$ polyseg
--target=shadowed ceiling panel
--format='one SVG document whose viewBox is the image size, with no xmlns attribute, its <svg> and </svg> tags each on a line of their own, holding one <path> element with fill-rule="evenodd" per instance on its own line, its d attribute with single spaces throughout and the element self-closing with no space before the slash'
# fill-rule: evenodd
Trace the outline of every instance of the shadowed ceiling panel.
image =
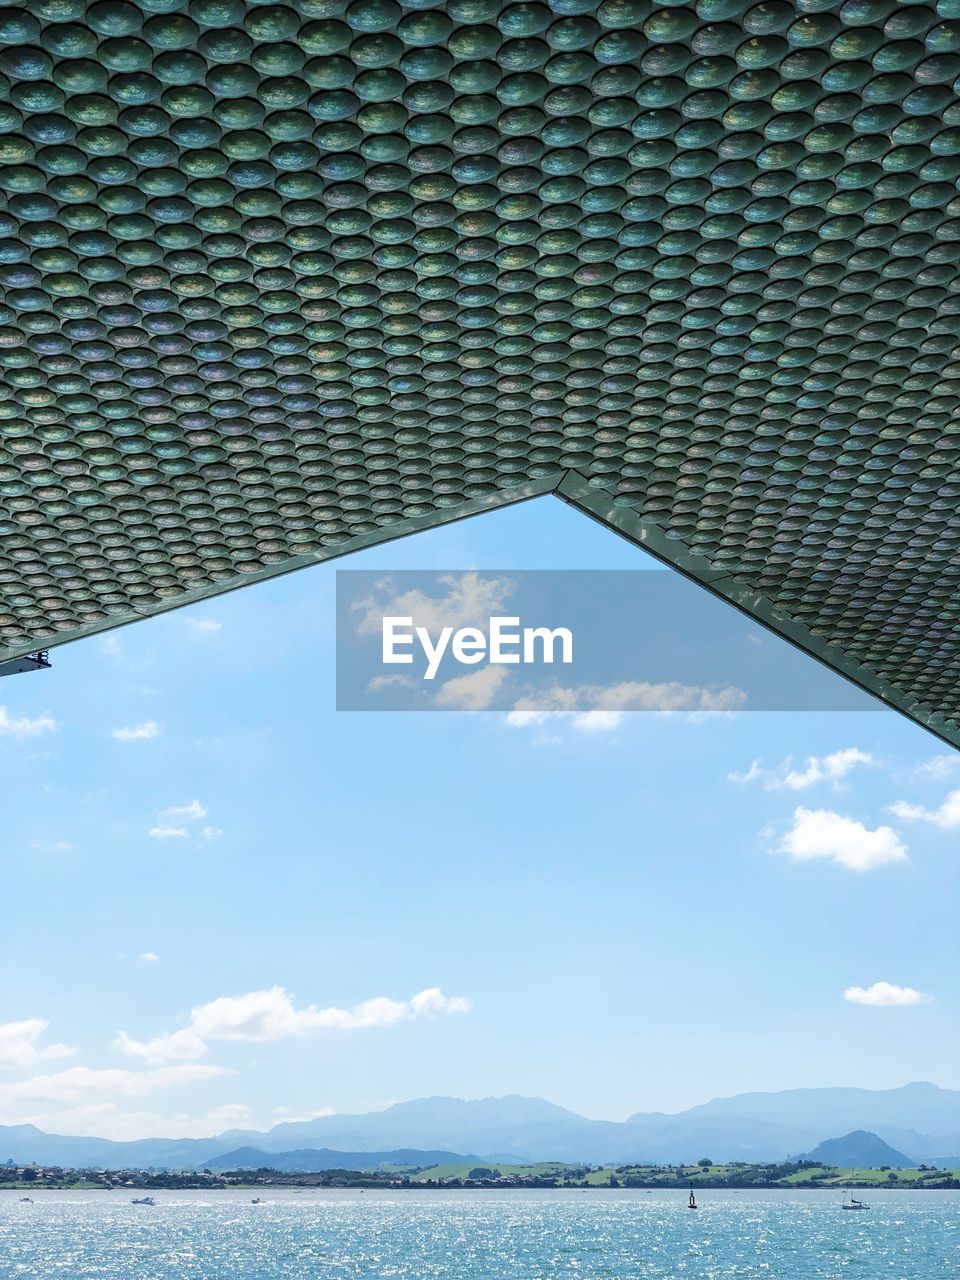
<svg viewBox="0 0 960 1280">
<path fill-rule="evenodd" d="M 446 519 L 556 488 L 956 742 L 958 644 L 960 228 L 960 0 L 913 4 L 868 0 L 654 5 L 645 0 L 557 0 L 541 3 L 304 0 L 281 6 L 233 0 L 38 0 L 0 13 L 0 657 L 10 657 Z"/>
</svg>

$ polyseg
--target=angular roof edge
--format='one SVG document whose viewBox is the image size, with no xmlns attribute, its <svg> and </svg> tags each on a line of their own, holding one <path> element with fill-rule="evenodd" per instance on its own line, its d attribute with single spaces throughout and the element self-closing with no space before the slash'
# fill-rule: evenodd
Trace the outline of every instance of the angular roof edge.
<svg viewBox="0 0 960 1280">
<path fill-rule="evenodd" d="M 182 594 L 168 604 L 153 607 L 141 613 L 101 621 L 45 639 L 42 644 L 24 642 L 0 650 L 0 659 L 7 663 L 42 648 L 49 650 L 302 569 L 338 560 L 353 553 L 531 499 L 552 494 L 741 611 L 746 616 L 953 747 L 960 750 L 960 723 L 918 702 L 847 655 L 839 646 L 829 643 L 768 600 L 665 533 L 655 523 L 639 515 L 631 506 L 618 503 L 616 496 L 572 470 L 559 476 L 521 482 L 507 489 L 430 514 L 407 518 L 373 533 L 361 534 L 324 554 L 314 553 L 293 557 L 229 583 L 220 583 Z"/>
</svg>

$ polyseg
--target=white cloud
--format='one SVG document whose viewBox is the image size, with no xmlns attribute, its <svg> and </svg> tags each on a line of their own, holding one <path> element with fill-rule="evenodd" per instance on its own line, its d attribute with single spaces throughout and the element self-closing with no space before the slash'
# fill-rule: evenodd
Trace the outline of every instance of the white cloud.
<svg viewBox="0 0 960 1280">
<path fill-rule="evenodd" d="M 857 1004 L 878 1007 L 906 1006 L 928 1004 L 934 1002 L 932 997 L 909 987 L 900 986 L 879 980 L 867 988 L 852 985 L 843 992 L 844 1000 Z"/>
<path fill-rule="evenodd" d="M 762 769 L 760 759 L 752 761 L 750 769 L 743 773 L 730 772 L 727 776 L 728 780 L 740 784 L 762 780 L 765 789 L 801 791 L 820 782 L 830 782 L 837 788 L 844 778 L 858 765 L 875 763 L 873 756 L 855 747 L 849 747 L 821 757 L 808 756 L 802 768 L 795 768 L 791 756 L 774 769 Z"/>
<path fill-rule="evenodd" d="M 622 712 L 611 710 L 604 710 L 596 709 L 574 715 L 572 719 L 573 727 L 581 732 L 592 733 L 609 732 L 618 727 L 622 719 Z"/>
<path fill-rule="evenodd" d="M 508 724 L 515 727 L 539 726 L 552 719 L 567 718 L 575 730 L 588 733 L 606 732 L 618 728 L 624 713 L 640 711 L 667 714 L 678 713 L 714 713 L 735 711 L 745 703 L 746 693 L 734 687 L 712 689 L 673 682 L 657 683 L 627 681 L 609 686 L 586 685 L 577 688 L 558 686 L 517 700 L 506 718 Z"/>
<path fill-rule="evenodd" d="M 851 870 L 863 872 L 888 863 L 906 861 L 907 849 L 891 827 L 883 826 L 870 830 L 861 823 L 829 810 L 814 810 L 798 807 L 793 816 L 793 824 L 781 842 L 780 851 L 798 860 L 827 858 Z"/>
<path fill-rule="evenodd" d="M 423 627 L 433 636 L 449 625 L 456 630 L 467 626 L 479 627 L 486 635 L 490 617 L 500 613 L 504 602 L 514 590 L 516 583 L 506 578 L 490 578 L 471 571 L 443 576 L 437 581 L 448 589 L 443 596 L 431 596 L 419 589 L 398 592 L 392 580 L 387 577 L 377 584 L 378 595 L 355 601 L 350 610 L 357 615 L 356 631 L 361 635 L 381 634 L 383 616 L 412 617 L 414 628 Z"/>
<path fill-rule="evenodd" d="M 112 633 L 108 633 L 100 638 L 99 645 L 101 652 L 105 655 L 111 657 L 119 657 L 122 653 L 122 645 L 118 636 Z"/>
<path fill-rule="evenodd" d="M 44 713 L 34 718 L 27 716 L 16 717 L 10 714 L 5 706 L 0 705 L 0 736 L 9 736 L 19 739 L 36 736 L 47 731 L 55 731 L 58 726 L 49 713 Z"/>
<path fill-rule="evenodd" d="M 367 685 L 367 691 L 373 693 L 378 692 L 385 688 L 398 687 L 417 687 L 421 682 L 416 680 L 412 677 L 398 674 L 391 674 L 387 675 L 378 675 L 371 678 Z"/>
<path fill-rule="evenodd" d="M 210 826 L 204 826 L 200 832 L 201 842 L 208 843 L 220 838 L 223 834 L 222 829 L 217 828 Z"/>
<path fill-rule="evenodd" d="M 285 1106 L 275 1106 L 272 1112 L 273 1116 L 280 1122 L 288 1123 L 305 1121 L 320 1118 L 326 1118 L 337 1114 L 336 1109 L 330 1106 L 312 1110 L 299 1112 Z"/>
<path fill-rule="evenodd" d="M 406 1001 L 376 996 L 349 1009 L 311 1006 L 297 1009 L 290 994 L 281 986 L 269 989 L 219 998 L 191 1010 L 188 1027 L 144 1041 L 138 1041 L 119 1031 L 112 1046 L 127 1055 L 153 1062 L 196 1059 L 207 1051 L 207 1041 L 264 1042 L 302 1036 L 321 1029 L 339 1031 L 385 1027 L 407 1020 L 468 1013 L 472 1004 L 466 997 L 446 997 L 438 987 L 425 989 Z"/>
<path fill-rule="evenodd" d="M 203 1056 L 208 1052 L 207 1045 L 194 1031 L 186 1028 L 176 1032 L 155 1037 L 147 1041 L 137 1041 L 129 1036 L 123 1030 L 118 1032 L 112 1044 L 113 1048 L 129 1056 L 156 1063 L 175 1061 L 191 1061 Z"/>
<path fill-rule="evenodd" d="M 156 953 L 148 951 L 140 954 L 139 958 L 142 962 L 153 963 L 159 962 L 160 958 Z"/>
<path fill-rule="evenodd" d="M 59 1043 L 38 1047 L 37 1042 L 50 1025 L 45 1019 L 34 1018 L 0 1024 L 0 1066 L 28 1068 L 41 1061 L 61 1059 L 76 1053 L 75 1049 Z"/>
<path fill-rule="evenodd" d="M 187 805 L 178 807 L 174 806 L 162 811 L 159 817 L 173 821 L 184 820 L 194 821 L 207 816 L 207 810 L 199 801 L 193 800 Z"/>
<path fill-rule="evenodd" d="M 898 801 L 890 806 L 890 812 L 903 819 L 907 820 L 928 822 L 943 829 L 949 829 L 960 827 L 960 788 L 950 792 L 939 807 L 932 810 L 903 801 Z"/>
<path fill-rule="evenodd" d="M 224 1104 L 214 1109 L 197 1123 L 207 1126 L 212 1126 L 212 1131 L 215 1135 L 224 1128 L 231 1128 L 238 1124 L 247 1123 L 251 1120 L 253 1114 L 250 1107 L 245 1104 L 235 1103 L 231 1104 Z"/>
<path fill-rule="evenodd" d="M 746 784 L 757 780 L 764 775 L 764 771 L 761 767 L 761 761 L 755 758 L 752 762 L 748 770 L 742 773 L 731 772 L 727 774 L 727 780 L 733 782 L 740 784 Z"/>
<path fill-rule="evenodd" d="M 667 713 L 678 712 L 725 712 L 737 710 L 746 700 L 746 692 L 731 686 L 714 689 L 673 682 L 659 683 L 623 682 L 611 687 L 585 691 L 595 709 L 625 711 L 641 711 Z"/>
<path fill-rule="evenodd" d="M 162 733 L 162 727 L 157 722 L 150 720 L 137 725 L 113 729 L 111 735 L 114 739 L 126 742 L 143 741 L 157 738 Z"/>
<path fill-rule="evenodd" d="M 472 1008 L 470 1000 L 465 997 L 446 997 L 438 987 L 423 990 L 412 997 L 408 1003 L 411 1014 L 415 1017 L 433 1017 L 470 1012 Z"/>
<path fill-rule="evenodd" d="M 947 754 L 942 754 L 919 763 L 910 770 L 910 776 L 915 781 L 941 781 L 951 776 L 960 765 L 960 751 Z"/>
<path fill-rule="evenodd" d="M 289 993 L 281 986 L 233 997 L 222 997 L 191 1010 L 191 1027 L 202 1037 L 221 1040 L 270 1041 L 322 1029 L 345 1030 L 385 1027 L 415 1017 L 469 1012 L 470 1001 L 462 997 L 446 998 L 437 987 L 421 992 L 408 1001 L 376 996 L 349 1009 L 311 1006 L 297 1010 Z"/>
<path fill-rule="evenodd" d="M 0 1085 L 0 1108 L 24 1101 L 72 1102 L 99 1098 L 108 1101 L 118 1098 L 144 1097 L 161 1090 L 205 1080 L 228 1073 L 225 1068 L 209 1065 L 184 1064 L 139 1071 L 124 1069 L 98 1069 L 75 1067 L 54 1073 L 32 1077 L 22 1081 Z"/>
<path fill-rule="evenodd" d="M 489 708 L 507 675 L 505 668 L 500 666 L 487 666 L 475 672 L 445 681 L 431 700 L 432 704 L 443 709 L 461 711 L 478 712 Z"/>
<path fill-rule="evenodd" d="M 803 770 L 788 770 L 782 780 L 781 787 L 792 790 L 802 790 L 819 782 L 826 781 L 835 783 L 844 778 L 857 764 L 873 764 L 873 757 L 855 747 L 844 749 L 823 757 L 808 757 Z"/>
<path fill-rule="evenodd" d="M 209 618 L 195 617 L 187 615 L 183 619 L 187 626 L 196 633 L 208 635 L 218 633 L 222 628 L 222 623 Z"/>
<path fill-rule="evenodd" d="M 148 832 L 149 837 L 157 839 L 168 839 L 172 838 L 189 839 L 192 834 L 185 824 L 198 821 L 207 816 L 207 810 L 199 801 L 195 800 L 184 806 L 171 806 L 157 814 L 156 824 Z"/>
<path fill-rule="evenodd" d="M 172 1115 L 139 1108 L 132 1110 L 120 1108 L 115 1102 L 99 1099 L 80 1101 L 64 1105 L 48 1105 L 25 1102 L 17 1106 L 15 1117 L 17 1123 L 32 1124 L 45 1131 L 71 1135 L 91 1135 L 118 1140 L 165 1137 L 176 1138 L 192 1137 L 199 1138 L 211 1137 L 238 1124 L 253 1128 L 249 1121 L 250 1109 L 242 1103 L 229 1103 L 217 1107 L 205 1115 L 195 1116 L 184 1112 Z"/>
</svg>

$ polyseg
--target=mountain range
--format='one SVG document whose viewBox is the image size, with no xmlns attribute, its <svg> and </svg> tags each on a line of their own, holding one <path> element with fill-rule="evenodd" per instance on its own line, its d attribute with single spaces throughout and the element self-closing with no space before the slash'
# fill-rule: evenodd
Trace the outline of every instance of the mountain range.
<svg viewBox="0 0 960 1280">
<path fill-rule="evenodd" d="M 333 1170 L 364 1171 L 389 1168 L 406 1170 L 444 1164 L 457 1164 L 474 1158 L 455 1152 L 406 1149 L 376 1152 L 348 1152 L 326 1148 L 267 1153 L 257 1148 L 247 1147 L 233 1150 L 210 1159 L 204 1166 L 214 1172 L 232 1170 L 269 1168 L 279 1171 L 303 1173 Z"/>
<path fill-rule="evenodd" d="M 502 1161 L 566 1160 L 591 1163 L 686 1162 L 709 1156 L 715 1160 L 776 1161 L 814 1148 L 824 1140 L 856 1130 L 867 1130 L 913 1161 L 944 1165 L 960 1161 L 960 1091 L 945 1090 L 929 1083 L 912 1083 L 896 1089 L 821 1088 L 740 1094 L 711 1101 L 679 1113 L 639 1112 L 621 1122 L 591 1120 L 541 1098 L 513 1095 L 469 1101 L 439 1096 L 399 1103 L 378 1112 L 279 1123 L 268 1131 L 232 1130 L 208 1139 L 145 1139 L 121 1142 L 98 1138 L 47 1134 L 32 1125 L 0 1126 L 0 1159 L 77 1167 L 197 1168 L 244 1147 L 266 1155 L 320 1150 L 381 1155 L 406 1149 L 415 1164 L 433 1163 L 423 1155 L 467 1152 Z"/>
</svg>

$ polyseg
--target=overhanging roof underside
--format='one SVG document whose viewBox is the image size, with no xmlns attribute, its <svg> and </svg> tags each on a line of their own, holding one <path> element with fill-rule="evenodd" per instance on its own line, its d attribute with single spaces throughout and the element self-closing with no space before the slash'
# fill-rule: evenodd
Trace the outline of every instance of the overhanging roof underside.
<svg viewBox="0 0 960 1280">
<path fill-rule="evenodd" d="M 0 658 L 13 657 L 441 521 L 552 490 L 636 540 L 955 743 L 960 741 L 958 261 L 960 257 L 960 1 L 653 5 L 644 0 L 556 0 L 551 4 L 461 0 L 434 8 L 391 0 L 311 0 L 259 7 L 232 0 L 37 0 L 0 12 L 0 359 Z"/>
</svg>

